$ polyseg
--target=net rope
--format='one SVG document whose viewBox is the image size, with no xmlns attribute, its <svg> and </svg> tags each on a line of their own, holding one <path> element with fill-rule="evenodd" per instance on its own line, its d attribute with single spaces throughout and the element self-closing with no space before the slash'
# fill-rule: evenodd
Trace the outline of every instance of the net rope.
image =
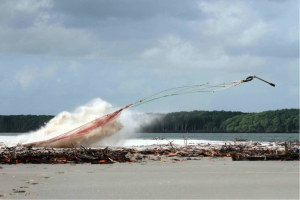
<svg viewBox="0 0 300 200">
<path fill-rule="evenodd" d="M 163 98 L 179 95 L 183 95 L 187 94 L 205 92 L 214 92 L 234 87 L 242 83 L 244 81 L 235 81 L 233 82 L 228 82 L 218 83 L 214 82 L 197 85 L 185 86 L 172 88 L 164 90 L 147 97 L 132 104 L 131 109 L 146 103 Z"/>
</svg>

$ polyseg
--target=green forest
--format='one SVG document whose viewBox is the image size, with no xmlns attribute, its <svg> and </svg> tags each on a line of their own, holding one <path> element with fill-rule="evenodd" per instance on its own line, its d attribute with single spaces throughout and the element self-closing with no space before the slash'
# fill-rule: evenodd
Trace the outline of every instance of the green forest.
<svg viewBox="0 0 300 200">
<path fill-rule="evenodd" d="M 234 133 L 295 133 L 299 132 L 299 109 L 282 109 L 284 110 L 267 111 L 256 113 L 249 113 L 225 111 L 205 111 L 177 112 L 165 114 L 152 114 L 154 113 L 138 115 L 134 116 L 140 125 L 136 132 L 143 132 L 147 133 L 158 132 L 188 132 L 211 133 L 215 132 L 220 133 L 227 133 L 225 132 Z M 45 115 L 0 115 L 0 132 L 27 132 L 37 130 L 53 118 L 55 116 Z"/>
<path fill-rule="evenodd" d="M 248 113 L 224 111 L 201 111 L 181 112 L 177 112 L 165 114 L 150 114 L 146 117 L 139 117 L 141 126 L 138 132 L 203 132 L 208 133 L 213 132 L 220 133 L 224 132 L 233 133 L 286 133 L 299 132 L 299 109 L 282 109 L 284 110 L 268 111 L 257 113 Z"/>
<path fill-rule="evenodd" d="M 46 115 L 0 115 L 0 132 L 27 132 L 39 129 L 41 127 L 46 123 L 51 120 L 54 116 Z"/>
</svg>

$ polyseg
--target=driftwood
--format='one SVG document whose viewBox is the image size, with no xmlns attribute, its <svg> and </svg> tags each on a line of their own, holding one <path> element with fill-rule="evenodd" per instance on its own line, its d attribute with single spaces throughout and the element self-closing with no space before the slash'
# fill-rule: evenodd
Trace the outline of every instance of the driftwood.
<svg viewBox="0 0 300 200">
<path fill-rule="evenodd" d="M 32 163 L 58 164 L 71 163 L 83 163 L 90 162 L 94 164 L 99 164 L 119 162 L 126 162 L 131 161 L 124 156 L 128 153 L 126 151 L 118 150 L 112 150 L 108 148 L 102 149 L 93 149 L 79 148 L 57 149 L 53 149 L 45 148 L 41 149 L 37 148 L 35 149 L 24 147 L 15 147 L 11 148 L 7 147 L 6 148 L 2 147 L 0 151 L 0 163 L 3 164 Z"/>
<path fill-rule="evenodd" d="M 38 164 L 42 163 L 47 164 L 64 164 L 68 163 L 73 164 L 85 163 L 102 164 L 124 162 L 146 162 L 145 159 L 147 158 L 153 161 L 158 161 L 162 162 L 164 159 L 159 156 L 172 157 L 186 157 L 188 161 L 192 157 L 197 157 L 196 160 L 200 157 L 231 157 L 233 161 L 240 160 L 299 160 L 299 141 L 295 140 L 296 141 L 271 143 L 268 145 L 263 146 L 259 143 L 245 144 L 242 143 L 230 145 L 200 145 L 186 145 L 182 147 L 179 147 L 173 144 L 173 141 L 167 141 L 170 143 L 166 145 L 160 145 L 160 147 L 149 148 L 137 150 L 133 148 L 111 149 L 110 148 L 98 149 L 86 148 L 82 146 L 79 148 L 58 148 L 54 149 L 49 147 L 45 148 L 35 148 L 22 146 L 8 147 L 0 147 L 0 164 L 16 164 L 20 163 L 29 164 L 33 163 Z M 154 158 L 150 158 L 150 155 L 157 156 Z"/>
</svg>

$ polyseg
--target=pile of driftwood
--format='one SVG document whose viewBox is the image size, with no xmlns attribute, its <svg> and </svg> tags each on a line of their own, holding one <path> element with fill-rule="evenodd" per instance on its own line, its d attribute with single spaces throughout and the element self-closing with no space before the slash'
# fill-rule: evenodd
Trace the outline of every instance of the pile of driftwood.
<svg viewBox="0 0 300 200">
<path fill-rule="evenodd" d="M 66 148 L 62 149 L 56 148 L 57 149 L 49 148 L 34 148 L 19 146 L 15 147 L 3 147 L 0 151 L 0 164 L 10 164 L 25 163 L 29 164 L 33 163 L 37 164 L 41 163 L 48 164 L 83 163 L 101 164 L 102 163 L 127 162 L 131 160 L 125 156 L 127 152 L 120 150 L 112 150 L 108 148 L 102 149 L 88 149 L 83 147 L 79 148 Z"/>
<path fill-rule="evenodd" d="M 167 145 L 160 145 L 160 147 L 152 149 L 152 148 L 141 151 L 141 153 L 149 154 L 153 153 L 163 155 L 185 157 L 231 157 L 233 161 L 244 160 L 299 160 L 299 150 L 300 142 L 297 140 L 293 141 L 287 142 L 272 142 L 267 145 L 263 145 L 257 142 L 249 144 L 250 143 L 236 143 L 232 144 L 216 145 L 205 144 L 203 145 L 199 144 L 195 145 L 189 145 L 185 142 L 185 146 L 178 147 L 171 142 Z"/>
<path fill-rule="evenodd" d="M 233 161 L 242 160 L 299 160 L 299 141 L 294 141 L 278 143 L 280 142 L 269 143 L 268 145 L 262 145 L 258 143 L 239 143 L 219 145 L 202 144 L 193 145 L 193 144 L 182 146 L 177 146 L 170 141 L 168 145 L 162 145 L 151 148 L 138 149 L 132 148 L 109 149 L 108 147 L 103 149 L 85 148 L 86 147 L 76 148 L 34 148 L 21 146 L 9 147 L 1 147 L 0 152 L 0 164 L 16 164 L 20 163 L 29 164 L 38 164 L 42 163 L 47 164 L 63 164 L 67 163 L 74 164 L 84 163 L 99 164 L 104 164 L 120 162 L 140 162 L 151 156 L 155 156 L 155 160 L 159 161 L 161 157 L 181 157 L 189 159 L 191 157 L 197 157 L 199 160 L 202 157 L 231 157 Z"/>
</svg>

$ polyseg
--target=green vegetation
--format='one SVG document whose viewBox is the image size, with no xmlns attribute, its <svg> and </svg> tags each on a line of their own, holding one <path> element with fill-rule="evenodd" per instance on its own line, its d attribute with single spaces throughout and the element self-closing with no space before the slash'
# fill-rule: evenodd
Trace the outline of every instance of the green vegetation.
<svg viewBox="0 0 300 200">
<path fill-rule="evenodd" d="M 39 129 L 42 126 L 55 116 L 43 115 L 11 115 L 9 116 L 0 116 L 0 132 L 27 132 Z"/>
<path fill-rule="evenodd" d="M 285 110 L 267 111 L 259 113 L 254 113 L 236 116 L 225 121 L 220 128 L 227 132 L 257 132 L 278 133 L 295 132 L 299 132 L 299 109 L 283 109 Z"/>
<path fill-rule="evenodd" d="M 268 111 L 257 113 L 227 112 L 223 111 L 211 111 L 213 112 L 205 111 L 179 112 L 164 114 L 149 114 L 151 123 L 139 123 L 144 125 L 139 130 L 139 132 L 211 132 L 218 132 L 257 133 L 284 133 L 299 132 L 299 109 L 282 109 L 284 110 Z"/>
<path fill-rule="evenodd" d="M 181 112 L 177 112 L 165 114 L 146 114 L 135 116 L 141 125 L 138 132 L 204 132 L 219 132 L 263 133 L 286 133 L 299 132 L 299 109 L 282 109 L 284 110 L 268 111 L 257 113 L 248 113 L 224 111 L 201 111 Z M 10 116 L 0 116 L 0 132 L 27 132 L 39 129 L 42 126 L 55 116 L 43 115 L 12 115 Z"/>
</svg>

